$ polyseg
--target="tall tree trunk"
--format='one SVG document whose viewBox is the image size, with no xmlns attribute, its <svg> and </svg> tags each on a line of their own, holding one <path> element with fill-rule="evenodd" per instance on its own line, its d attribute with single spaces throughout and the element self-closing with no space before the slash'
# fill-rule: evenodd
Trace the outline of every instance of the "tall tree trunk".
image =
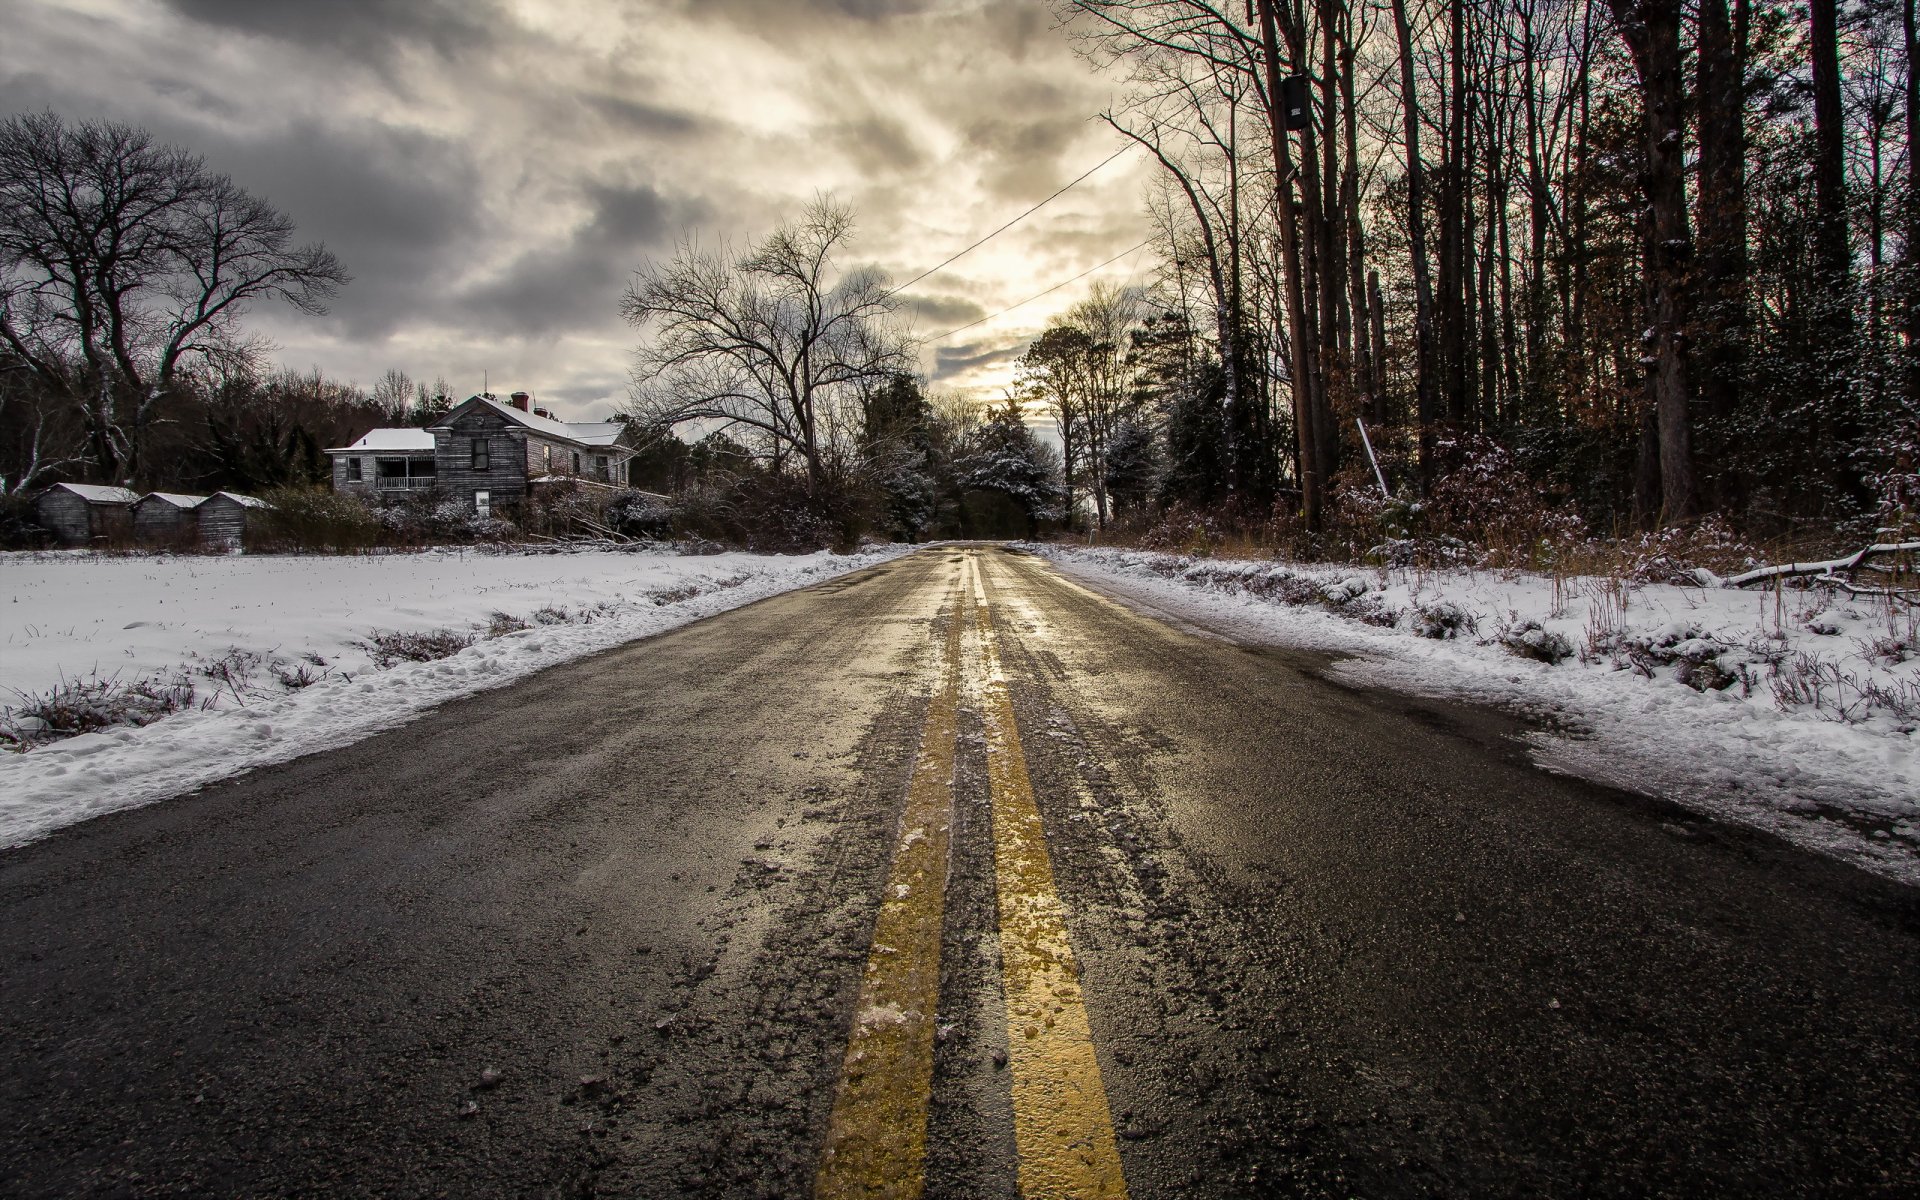
<svg viewBox="0 0 1920 1200">
<path fill-rule="evenodd" d="M 1444 366 L 1446 418 L 1456 428 L 1466 425 L 1468 419 L 1469 389 L 1467 376 L 1469 288 L 1466 220 L 1467 93 L 1465 78 L 1465 3 L 1461 0 L 1449 0 L 1449 84 L 1446 92 L 1442 180 L 1438 229 L 1440 244 L 1440 356 Z"/>
<path fill-rule="evenodd" d="M 1852 267 L 1847 230 L 1844 123 L 1838 51 L 1837 0 L 1809 0 L 1811 69 L 1813 90 L 1815 156 L 1814 173 L 1816 212 L 1815 248 L 1827 288 L 1844 289 Z M 1847 311 L 1847 321 L 1851 323 L 1850 307 L 1842 305 Z"/>
<path fill-rule="evenodd" d="M 1345 158 L 1341 180 L 1341 200 L 1347 236 L 1348 305 L 1353 325 L 1355 387 L 1363 397 L 1367 418 L 1375 420 L 1383 386 L 1379 365 L 1370 340 L 1370 303 L 1366 289 L 1365 234 L 1360 210 L 1357 111 L 1354 74 L 1356 49 L 1351 40 L 1351 11 L 1343 6 L 1341 11 L 1339 71 L 1345 139 Z"/>
<path fill-rule="evenodd" d="M 1749 0 L 1735 0 L 1731 14 L 1726 0 L 1700 0 L 1697 68 L 1700 136 L 1698 187 L 1700 335 L 1695 346 L 1699 394 L 1706 412 L 1722 431 L 1739 410 L 1748 317 L 1748 285 L 1744 105 Z M 1744 506 L 1745 489 L 1732 448 L 1721 444 L 1717 494 L 1722 506 Z"/>
<path fill-rule="evenodd" d="M 1656 423 L 1663 516 L 1669 522 L 1691 521 L 1700 513 L 1692 445 L 1692 384 L 1689 371 L 1688 328 L 1692 313 L 1691 246 L 1686 193 L 1684 142 L 1684 63 L 1680 35 L 1682 0 L 1609 0 L 1630 51 L 1640 83 L 1644 152 L 1642 187 L 1647 203 L 1645 217 L 1645 261 L 1651 313 L 1641 353 L 1649 405 Z"/>
<path fill-rule="evenodd" d="M 1294 195 L 1294 168 L 1285 123 L 1285 112 L 1281 92 L 1281 61 L 1275 0 L 1258 0 L 1271 140 L 1276 173 L 1276 199 L 1281 237 L 1284 294 L 1293 369 L 1293 403 L 1299 459 L 1298 472 L 1302 495 L 1302 518 L 1308 529 L 1317 531 L 1322 525 L 1323 480 L 1318 465 L 1314 365 L 1317 361 L 1310 332 L 1301 267 L 1300 232 Z"/>
<path fill-rule="evenodd" d="M 1903 298 L 1907 308 L 1904 322 L 1906 338 L 1906 388 L 1908 401 L 1915 411 L 1920 411 L 1920 154 L 1914 150 L 1920 146 L 1920 21 L 1916 21 L 1916 0 L 1903 0 L 1903 18 L 1906 64 L 1905 110 L 1908 147 L 1908 185 L 1904 263 L 1906 277 Z"/>
<path fill-rule="evenodd" d="M 1422 486 L 1431 485 L 1435 451 L 1435 425 L 1439 415 L 1438 373 L 1435 340 L 1435 301 L 1425 224 L 1425 172 L 1419 147 L 1420 116 L 1411 31 L 1405 0 L 1390 0 L 1398 44 L 1402 99 L 1403 137 L 1406 155 L 1409 256 L 1415 287 L 1415 386 Z"/>
</svg>

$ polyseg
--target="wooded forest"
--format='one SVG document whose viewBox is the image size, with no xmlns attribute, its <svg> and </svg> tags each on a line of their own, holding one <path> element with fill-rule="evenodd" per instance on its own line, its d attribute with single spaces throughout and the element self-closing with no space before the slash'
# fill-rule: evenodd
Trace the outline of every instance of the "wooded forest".
<svg viewBox="0 0 1920 1200">
<path fill-rule="evenodd" d="M 1142 460 L 1160 454 L 1158 501 L 1227 507 L 1256 520 L 1275 505 L 1311 533 L 1377 508 L 1382 482 L 1399 500 L 1434 501 L 1465 474 L 1503 488 L 1534 486 L 1599 533 L 1685 522 L 1713 512 L 1754 536 L 1867 531 L 1914 516 L 1920 403 L 1920 192 L 1911 147 L 1920 128 L 1914 0 L 1789 4 L 1752 0 L 1360 0 L 1073 0 L 1058 6 L 1083 53 L 1128 82 L 1105 121 L 1157 160 L 1158 280 L 1143 298 L 1099 292 L 1035 341 L 1022 364 L 1034 398 L 1059 413 L 1069 472 L 1100 523 L 1138 503 Z M 1141 315 L 1121 338 L 1117 319 L 1131 306 Z"/>
</svg>

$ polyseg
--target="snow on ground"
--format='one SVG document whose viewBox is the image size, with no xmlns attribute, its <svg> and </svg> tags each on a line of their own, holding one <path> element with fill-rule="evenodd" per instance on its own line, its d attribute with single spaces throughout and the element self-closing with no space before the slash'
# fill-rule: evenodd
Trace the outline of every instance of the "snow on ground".
<svg viewBox="0 0 1920 1200">
<path fill-rule="evenodd" d="M 1748 824 L 1907 883 L 1920 878 L 1920 612 L 1825 591 L 1730 590 L 1488 571 L 1361 568 L 1185 558 L 1168 554 L 1049 545 L 1031 547 L 1096 589 L 1250 642 L 1308 647 L 1349 655 L 1330 670 L 1341 681 L 1516 707 L 1550 722 L 1530 737 L 1536 760 L 1544 767 L 1670 799 L 1712 816 Z"/>
<path fill-rule="evenodd" d="M 116 727 L 0 755 L 0 846 L 17 845 L 76 821 L 178 795 L 220 778 L 355 741 L 403 722 L 449 699 L 506 685 L 535 671 L 885 560 L 910 548 L 900 546 L 851 556 L 679 555 L 663 552 L 484 553 L 458 549 L 372 556 L 103 556 L 86 553 L 0 555 L 0 724 L 18 723 L 26 700 L 67 682 L 98 679 L 192 689 L 183 710 L 143 727 Z M 447 657 L 377 668 L 376 633 L 420 634 L 443 631 L 477 640 Z"/>
</svg>

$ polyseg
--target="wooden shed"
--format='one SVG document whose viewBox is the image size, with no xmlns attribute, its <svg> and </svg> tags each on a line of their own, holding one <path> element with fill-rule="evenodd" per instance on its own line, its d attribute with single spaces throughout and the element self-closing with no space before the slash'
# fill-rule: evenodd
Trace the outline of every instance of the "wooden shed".
<svg viewBox="0 0 1920 1200">
<path fill-rule="evenodd" d="M 140 497 L 131 490 L 114 486 L 62 483 L 43 491 L 34 501 L 35 521 L 68 545 L 85 545 L 97 539 L 125 538 L 132 535 L 131 508 Z"/>
<path fill-rule="evenodd" d="M 254 497 L 222 491 L 206 498 L 194 509 L 201 541 L 208 546 L 237 548 L 241 545 L 250 521 L 254 514 L 269 507 L 265 502 Z"/>
<path fill-rule="evenodd" d="M 161 543 L 191 541 L 199 537 L 195 510 L 208 498 L 203 496 L 154 492 L 141 497 L 132 507 L 133 532 L 137 540 L 148 543 Z"/>
</svg>

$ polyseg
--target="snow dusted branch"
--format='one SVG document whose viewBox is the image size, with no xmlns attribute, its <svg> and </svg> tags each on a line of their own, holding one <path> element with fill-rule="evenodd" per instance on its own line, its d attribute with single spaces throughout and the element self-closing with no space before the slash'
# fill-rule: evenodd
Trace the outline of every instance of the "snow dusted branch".
<svg viewBox="0 0 1920 1200">
<path fill-rule="evenodd" d="M 1790 563 L 1759 568 L 1722 580 L 1722 585 L 1729 588 L 1738 588 L 1782 578 L 1811 576 L 1822 577 L 1822 582 L 1840 582 L 1834 576 L 1859 569 L 1871 558 L 1889 554 L 1920 552 L 1920 540 L 1896 543 L 1878 543 L 1867 546 L 1849 556 L 1824 562 Z"/>
</svg>

